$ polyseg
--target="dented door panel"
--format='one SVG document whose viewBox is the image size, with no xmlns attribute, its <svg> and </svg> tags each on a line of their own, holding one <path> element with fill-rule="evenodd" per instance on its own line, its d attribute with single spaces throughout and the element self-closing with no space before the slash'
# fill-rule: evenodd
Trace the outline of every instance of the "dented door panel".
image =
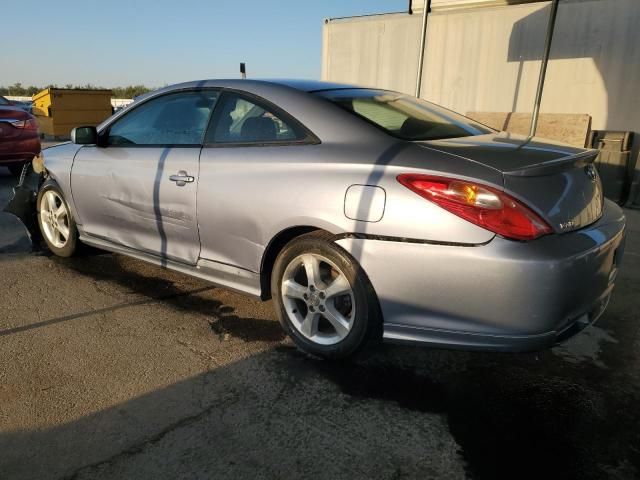
<svg viewBox="0 0 640 480">
<path fill-rule="evenodd" d="M 199 147 L 83 147 L 76 156 L 73 166 L 71 184 L 78 214 L 82 218 L 84 230 L 87 234 L 165 258 L 190 264 L 196 264 L 200 249 L 196 212 L 196 205 Z M 183 172 L 194 180 L 183 184 L 169 178 Z"/>
</svg>

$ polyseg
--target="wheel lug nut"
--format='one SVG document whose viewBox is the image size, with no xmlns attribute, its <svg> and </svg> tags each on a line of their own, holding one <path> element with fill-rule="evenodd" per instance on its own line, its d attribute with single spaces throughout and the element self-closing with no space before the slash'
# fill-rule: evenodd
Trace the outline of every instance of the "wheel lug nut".
<svg viewBox="0 0 640 480">
<path fill-rule="evenodd" d="M 310 291 L 313 291 L 311 292 L 315 291 L 315 289 L 314 285 L 310 285 L 309 287 Z"/>
<path fill-rule="evenodd" d="M 320 292 L 319 295 L 321 299 L 324 299 L 325 298 L 325 294 L 324 292 Z"/>
<path fill-rule="evenodd" d="M 306 301 L 308 299 L 308 295 L 305 293 L 304 292 L 303 297 Z"/>
<path fill-rule="evenodd" d="M 314 312 L 315 310 L 313 306 L 309 306 L 309 311 Z"/>
<path fill-rule="evenodd" d="M 319 308 L 322 313 L 323 311 L 324 313 L 325 309 L 324 305 L 320 305 Z"/>
</svg>

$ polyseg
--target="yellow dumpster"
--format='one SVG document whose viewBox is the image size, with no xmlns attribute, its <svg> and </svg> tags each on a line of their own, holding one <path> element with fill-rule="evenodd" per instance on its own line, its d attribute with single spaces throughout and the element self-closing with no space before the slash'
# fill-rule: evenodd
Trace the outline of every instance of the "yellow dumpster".
<svg viewBox="0 0 640 480">
<path fill-rule="evenodd" d="M 33 113 L 37 119 L 41 133 L 54 136 L 68 136 L 73 128 L 80 126 L 96 126 L 112 114 L 111 98 L 112 90 L 74 89 L 47 88 L 32 97 L 33 103 Z"/>
</svg>

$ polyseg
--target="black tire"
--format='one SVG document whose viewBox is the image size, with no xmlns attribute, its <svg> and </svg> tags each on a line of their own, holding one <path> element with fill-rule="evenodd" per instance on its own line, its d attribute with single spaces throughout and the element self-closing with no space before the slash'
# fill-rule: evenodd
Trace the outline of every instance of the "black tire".
<svg viewBox="0 0 640 480">
<path fill-rule="evenodd" d="M 61 190 L 54 181 L 48 180 L 42 186 L 37 197 L 37 222 L 41 233 L 50 251 L 57 256 L 64 257 L 69 257 L 76 253 L 78 245 L 78 232 L 74 218 Z M 68 226 L 69 234 L 64 245 L 60 246 L 55 245 L 50 239 L 43 224 L 42 205 L 43 199 L 48 191 L 55 192 L 64 205 L 67 215 L 64 226 Z"/>
<path fill-rule="evenodd" d="M 354 258 L 332 240 L 332 235 L 326 232 L 313 232 L 294 239 L 279 254 L 274 265 L 271 281 L 274 305 L 281 325 L 299 348 L 308 353 L 328 359 L 339 359 L 349 357 L 380 338 L 382 321 L 377 297 L 365 273 Z M 349 296 L 349 305 L 354 302 L 355 314 L 351 311 L 350 320 L 351 327 L 347 335 L 336 343 L 329 345 L 317 343 L 301 333 L 294 324 L 287 310 L 282 292 L 283 277 L 301 256 L 307 254 L 318 255 L 330 261 L 346 278 L 350 284 L 352 296 Z M 295 300 L 302 302 L 301 309 L 310 308 L 306 300 Z M 320 310 L 315 310 L 323 322 L 328 325 Z M 327 296 L 327 305 L 330 300 Z"/>
</svg>

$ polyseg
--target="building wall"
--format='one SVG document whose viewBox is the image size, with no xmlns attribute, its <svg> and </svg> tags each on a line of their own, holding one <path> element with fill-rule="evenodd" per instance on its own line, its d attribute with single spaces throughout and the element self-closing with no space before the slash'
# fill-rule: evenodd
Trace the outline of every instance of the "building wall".
<svg viewBox="0 0 640 480">
<path fill-rule="evenodd" d="M 329 21 L 325 25 L 323 31 L 323 58 L 322 79 L 385 88 L 409 93 L 415 89 L 417 70 L 416 60 L 419 48 L 421 20 L 420 15 L 390 14 Z"/>
<path fill-rule="evenodd" d="M 530 3 L 539 2 L 545 0 L 431 0 L 430 6 L 433 11 L 441 9 L 447 9 L 473 7 L 480 7 L 502 5 L 511 5 L 521 3 Z M 422 12 L 426 0 L 412 0 L 410 8 L 415 12 Z"/>
<path fill-rule="evenodd" d="M 447 9 L 434 8 L 429 17 L 422 94 L 424 98 L 461 112 L 474 111 L 530 112 L 533 105 L 549 10 L 549 1 L 516 5 Z M 561 0 L 541 111 L 552 113 L 589 113 L 593 118 L 593 128 L 640 131 L 640 33 L 640 0 Z M 420 15 L 396 14 L 329 21 L 324 28 L 323 79 L 377 86 L 414 94 L 421 20 Z"/>
<path fill-rule="evenodd" d="M 423 88 L 424 96 L 459 111 L 530 111 L 534 101 L 544 43 L 544 38 L 550 6 L 546 3 L 480 9 L 433 13 L 429 21 Z M 640 104 L 637 89 L 640 84 L 640 50 L 637 46 L 640 40 L 640 3 L 636 0 L 585 0 L 578 2 L 560 2 L 541 110 L 550 113 L 589 113 L 593 118 L 593 129 L 609 129 L 640 130 Z"/>
</svg>

